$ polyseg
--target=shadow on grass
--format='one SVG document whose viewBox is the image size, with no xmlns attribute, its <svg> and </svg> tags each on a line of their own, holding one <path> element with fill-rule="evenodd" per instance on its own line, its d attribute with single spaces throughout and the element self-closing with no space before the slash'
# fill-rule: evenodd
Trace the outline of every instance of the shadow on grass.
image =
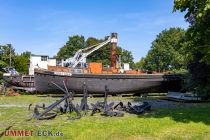
<svg viewBox="0 0 210 140">
<path fill-rule="evenodd" d="M 160 98 L 160 100 L 165 98 L 165 96 L 149 96 L 143 95 L 145 96 L 140 97 L 142 96 L 134 96 L 129 98 L 134 102 L 137 102 L 147 100 L 159 100 Z"/>
<path fill-rule="evenodd" d="M 143 115 L 139 115 L 139 117 L 152 118 L 161 118 L 168 117 L 177 122 L 187 123 L 192 122 L 197 122 L 195 123 L 201 122 L 207 125 L 210 125 L 210 103 L 184 103 L 169 101 L 161 100 L 161 97 L 157 97 L 146 98 L 134 97 L 133 100 L 134 102 L 143 101 L 149 101 L 150 104 L 152 104 L 152 106 L 156 106 L 156 108 L 152 108 L 152 110 L 146 114 L 142 116 Z"/>
<path fill-rule="evenodd" d="M 177 122 L 187 123 L 192 122 L 199 123 L 199 122 L 203 123 L 207 125 L 210 125 L 210 108 L 208 107 L 204 107 L 200 108 L 182 108 L 170 109 L 166 108 L 158 109 L 152 109 L 149 113 L 142 116 L 143 115 L 139 115 L 138 117 L 149 118 L 163 118 L 168 117 Z"/>
</svg>

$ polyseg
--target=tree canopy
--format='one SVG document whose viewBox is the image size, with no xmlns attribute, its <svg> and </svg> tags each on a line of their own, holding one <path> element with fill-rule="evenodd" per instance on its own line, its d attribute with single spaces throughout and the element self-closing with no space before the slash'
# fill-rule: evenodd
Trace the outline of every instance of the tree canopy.
<svg viewBox="0 0 210 140">
<path fill-rule="evenodd" d="M 208 0 L 174 0 L 174 11 L 180 10 L 182 12 L 186 12 L 185 17 L 186 21 L 190 22 L 190 26 L 188 29 L 186 33 L 185 39 L 186 39 L 186 51 L 189 57 L 188 67 L 189 71 L 191 74 L 190 86 L 191 90 L 196 91 L 196 93 L 203 94 L 210 94 L 210 40 L 210 1 Z"/>
<path fill-rule="evenodd" d="M 3 67 L 9 66 L 10 64 L 10 51 L 11 53 L 11 60 L 13 60 L 15 55 L 15 50 L 12 46 L 11 44 L 6 44 L 8 45 L 0 45 L 1 54 L 0 57 L 0 65 L 1 69 Z M 12 61 L 11 61 L 12 63 L 14 62 Z"/>
<path fill-rule="evenodd" d="M 76 36 L 73 36 L 69 37 L 69 39 L 64 46 L 60 48 L 59 52 L 57 54 L 57 58 L 62 59 L 62 58 L 67 59 L 65 58 L 73 57 L 77 50 L 81 49 L 85 47 L 85 40 L 84 36 L 74 35 Z"/>
<path fill-rule="evenodd" d="M 110 58 L 111 52 L 110 54 L 111 49 L 109 48 L 112 47 L 108 44 L 104 46 L 98 50 L 88 56 L 87 59 L 88 62 L 100 62 L 104 64 L 105 65 L 109 65 L 110 63 Z M 94 37 L 89 37 L 86 41 L 86 47 L 90 47 L 91 46 L 102 42 L 106 40 L 108 38 L 106 37 L 103 39 L 98 39 Z"/>
<path fill-rule="evenodd" d="M 15 54 L 15 50 L 12 46 L 11 44 L 6 44 L 8 45 L 0 45 L 1 54 L 0 57 L 0 71 L 3 71 L 3 68 L 8 67 L 10 66 L 10 53 L 11 51 L 11 67 L 13 67 L 19 72 L 24 73 L 28 73 L 28 66 L 31 53 L 27 51 L 22 53 L 19 55 L 20 54 Z"/>
<path fill-rule="evenodd" d="M 21 55 L 16 54 L 14 58 L 14 63 L 13 61 L 15 69 L 19 72 L 24 73 L 28 73 L 28 67 L 30 62 L 30 58 L 31 52 L 27 51 L 20 54 Z"/>
<path fill-rule="evenodd" d="M 185 17 L 185 18 L 189 23 L 193 25 L 194 24 L 203 22 L 204 20 L 210 17 L 209 13 L 210 11 L 210 1 L 208 0 L 174 0 L 174 11 L 180 10 L 182 12 L 186 12 Z"/>
<path fill-rule="evenodd" d="M 185 35 L 185 31 L 183 29 L 179 28 L 169 28 L 171 29 L 166 29 L 161 32 L 161 33 L 157 35 L 156 39 L 152 42 L 152 44 L 151 48 L 145 58 L 141 58 L 141 59 L 136 65 L 136 67 L 141 69 L 144 70 L 154 70 L 158 71 L 180 69 L 184 69 L 185 67 L 185 55 L 183 51 L 181 46 L 184 46 L 183 39 Z"/>
<path fill-rule="evenodd" d="M 98 39 L 94 37 L 90 37 L 85 40 L 84 36 L 74 35 L 76 36 L 71 36 L 64 46 L 60 48 L 59 52 L 57 54 L 57 58 L 59 58 L 59 59 L 72 57 L 78 50 L 87 47 L 89 47 L 96 44 L 100 43 L 104 41 L 108 38 L 107 36 L 102 39 Z M 110 65 L 111 47 L 111 46 L 109 43 L 98 50 L 91 54 L 87 57 L 87 62 L 102 62 L 104 66 L 105 65 Z M 122 63 L 130 63 L 132 67 L 134 63 L 133 61 L 133 57 L 131 52 L 127 50 L 125 50 L 118 46 L 117 49 L 117 54 L 118 58 L 121 54 L 122 57 L 121 58 Z"/>
</svg>

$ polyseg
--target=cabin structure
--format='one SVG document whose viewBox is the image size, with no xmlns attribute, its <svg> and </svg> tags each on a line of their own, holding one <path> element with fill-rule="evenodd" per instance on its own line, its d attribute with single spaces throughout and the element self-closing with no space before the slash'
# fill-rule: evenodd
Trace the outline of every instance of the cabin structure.
<svg viewBox="0 0 210 140">
<path fill-rule="evenodd" d="M 29 75 L 34 75 L 34 69 L 38 68 L 39 70 L 39 68 L 42 69 L 48 69 L 49 66 L 59 66 L 63 67 L 68 66 L 67 64 L 67 60 L 65 59 L 61 59 L 51 58 L 47 55 L 36 55 L 32 54 L 30 57 L 29 71 Z M 86 58 L 84 59 L 78 64 L 83 65 L 86 63 Z M 68 59 L 72 59 L 74 58 L 70 58 Z"/>
<path fill-rule="evenodd" d="M 37 68 L 48 69 L 48 65 L 50 66 L 54 66 L 58 65 L 55 63 L 57 63 L 55 58 L 51 58 L 47 55 L 31 55 L 30 58 L 29 73 L 29 75 L 34 75 L 34 69 Z"/>
</svg>

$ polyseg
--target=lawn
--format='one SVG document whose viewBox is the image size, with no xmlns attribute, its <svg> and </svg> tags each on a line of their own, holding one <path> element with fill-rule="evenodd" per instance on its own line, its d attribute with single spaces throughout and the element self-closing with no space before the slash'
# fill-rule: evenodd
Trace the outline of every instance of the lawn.
<svg viewBox="0 0 210 140">
<path fill-rule="evenodd" d="M 9 130 L 32 130 L 36 133 L 40 130 L 49 130 L 54 133 L 59 132 L 63 133 L 63 136 L 44 136 L 22 137 L 1 137 L 4 139 L 61 139 L 84 140 L 85 139 L 98 140 L 108 140 L 112 139 L 115 140 L 152 139 L 198 139 L 203 139 L 210 140 L 210 104 L 206 103 L 193 104 L 192 107 L 185 107 L 183 102 L 176 108 L 154 108 L 149 112 L 143 115 L 135 115 L 127 114 L 123 117 L 106 117 L 99 114 L 92 116 L 88 115 L 83 117 L 79 120 L 71 121 L 67 119 L 68 114 L 62 115 L 58 115 L 55 119 L 51 120 L 42 120 L 42 121 L 34 119 L 28 120 L 32 115 L 32 111 L 28 111 L 28 106 L 30 103 L 45 102 L 52 102 L 56 100 L 56 98 L 46 97 L 39 97 L 28 95 L 16 97 L 10 97 L 0 96 L 0 132 L 3 132 L 7 127 L 12 126 Z M 130 97 L 111 97 L 110 100 L 120 100 L 125 101 L 136 100 L 136 98 Z M 89 100 L 103 100 L 101 99 L 93 99 L 93 98 Z"/>
</svg>

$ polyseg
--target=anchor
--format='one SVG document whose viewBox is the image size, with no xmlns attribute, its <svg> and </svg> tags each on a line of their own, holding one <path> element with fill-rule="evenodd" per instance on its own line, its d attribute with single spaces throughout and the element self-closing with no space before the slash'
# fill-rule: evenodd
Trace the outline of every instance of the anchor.
<svg viewBox="0 0 210 140">
<path fill-rule="evenodd" d="M 60 87 L 60 86 L 53 82 L 50 82 L 53 84 L 59 89 L 65 93 L 64 97 L 47 107 L 46 107 L 44 103 L 41 107 L 41 105 L 36 105 L 34 109 L 34 112 L 33 117 L 39 120 L 56 118 L 57 114 L 58 113 L 62 113 L 61 114 L 69 112 L 76 112 L 77 116 L 75 117 L 68 117 L 68 120 L 72 120 L 79 119 L 82 117 L 80 111 L 85 111 L 85 114 L 87 114 L 87 111 L 90 110 L 88 104 L 87 97 L 88 99 L 88 93 L 87 86 L 85 82 L 83 84 L 83 98 L 81 99 L 81 103 L 79 107 L 78 103 L 76 106 L 72 103 L 73 99 L 74 92 L 69 92 L 67 88 L 66 83 L 63 81 L 64 88 Z M 95 104 L 91 103 L 92 108 L 92 112 L 91 115 L 93 115 L 96 113 L 101 113 L 101 115 L 113 117 L 121 117 L 125 115 L 122 111 L 133 114 L 142 114 L 151 109 L 151 105 L 147 102 L 142 102 L 142 104 L 138 104 L 134 105 L 133 106 L 131 102 L 127 102 L 125 106 L 123 102 L 119 102 L 118 104 L 114 106 L 114 102 L 108 103 L 108 99 L 109 89 L 107 85 L 105 87 L 104 97 L 104 101 L 102 102 L 97 101 Z M 64 107 L 59 106 L 64 100 Z M 57 112 L 51 112 L 49 111 L 54 111 L 53 108 L 57 108 Z M 40 113 L 39 108 L 42 108 L 44 111 Z M 29 110 L 31 109 L 30 108 L 32 104 L 29 105 Z"/>
<path fill-rule="evenodd" d="M 49 106 L 45 108 L 44 104 L 43 106 L 36 105 L 34 109 L 34 112 L 33 117 L 39 120 L 48 119 L 50 119 L 56 117 L 57 113 L 49 113 L 50 111 L 59 106 L 59 104 L 63 102 L 65 100 L 64 108 L 60 107 L 59 110 L 60 108 L 61 113 L 66 113 L 69 108 L 69 112 L 75 111 L 77 115 L 77 117 L 73 118 L 69 117 L 68 119 L 72 120 L 73 119 L 77 119 L 81 118 L 81 115 L 79 111 L 75 106 L 72 101 L 73 95 L 73 93 L 68 91 L 67 87 L 65 82 L 63 80 L 64 88 L 66 89 L 64 89 L 52 81 L 51 83 L 55 85 L 58 88 L 65 93 L 63 98 L 62 98 Z M 45 109 L 44 110 L 41 114 L 38 109 L 39 108 Z"/>
<path fill-rule="evenodd" d="M 89 107 L 87 101 L 88 94 L 87 87 L 86 83 L 84 81 L 83 88 L 83 98 L 81 99 L 80 110 L 85 111 L 85 115 L 87 112 L 88 109 L 89 111 Z"/>
<path fill-rule="evenodd" d="M 108 105 L 107 99 L 109 90 L 107 84 L 105 87 L 104 100 L 104 102 L 98 102 L 95 104 L 91 104 L 93 109 L 92 110 L 92 111 L 91 115 L 93 115 L 98 112 L 102 112 L 102 115 L 108 116 L 112 116 L 110 117 L 115 116 L 120 117 L 124 116 L 124 113 L 116 110 L 113 110 L 112 108 L 114 104 L 114 102 L 112 102 L 109 104 Z"/>
</svg>

